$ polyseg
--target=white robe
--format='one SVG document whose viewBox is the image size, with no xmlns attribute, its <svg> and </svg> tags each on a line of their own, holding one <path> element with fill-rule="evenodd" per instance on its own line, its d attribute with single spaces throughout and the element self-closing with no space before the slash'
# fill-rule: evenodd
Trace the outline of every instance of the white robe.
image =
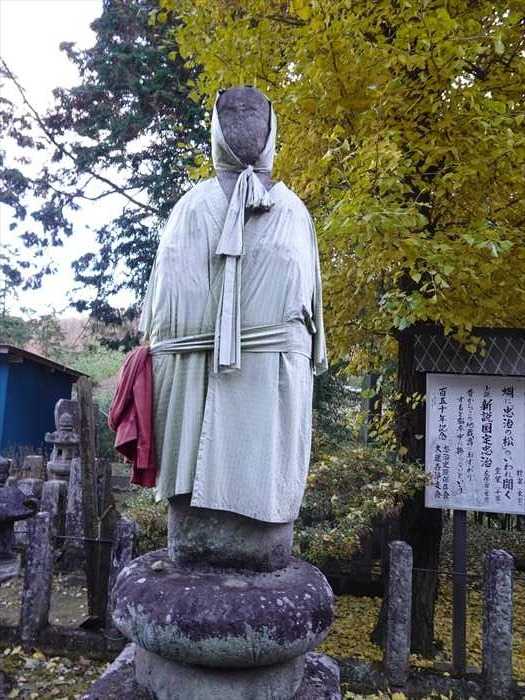
<svg viewBox="0 0 525 700">
<path fill-rule="evenodd" d="M 191 505 L 230 511 L 267 522 L 284 523 L 296 519 L 302 501 L 310 456 L 313 375 L 327 368 L 318 253 L 315 232 L 305 205 L 280 181 L 269 192 L 273 205 L 269 211 L 250 214 L 244 228 L 244 253 L 241 259 L 241 328 L 292 321 L 301 341 L 286 351 L 242 352 L 241 370 L 214 373 L 211 351 L 153 355 L 154 389 L 154 422 L 158 472 L 156 494 L 158 499 L 192 493 Z M 225 259 L 215 254 L 229 204 L 216 177 L 200 183 L 179 200 L 172 211 L 160 241 L 143 308 L 140 329 L 151 344 L 168 339 L 214 331 Z M 305 310 L 312 316 L 317 333 L 310 335 L 303 323 Z"/>
</svg>

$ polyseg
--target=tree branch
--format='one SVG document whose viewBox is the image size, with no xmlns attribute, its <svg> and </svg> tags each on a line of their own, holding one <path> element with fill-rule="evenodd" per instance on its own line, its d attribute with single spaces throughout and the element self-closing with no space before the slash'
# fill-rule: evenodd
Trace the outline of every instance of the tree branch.
<svg viewBox="0 0 525 700">
<path fill-rule="evenodd" d="M 72 154 L 70 150 L 57 141 L 53 135 L 46 126 L 43 120 L 37 111 L 29 101 L 23 88 L 7 65 L 4 59 L 0 58 L 2 66 L 7 76 L 15 86 L 27 108 L 29 109 L 38 125 L 50 143 L 64 155 L 71 159 L 80 172 L 84 172 L 89 174 L 95 179 L 111 187 L 114 192 L 121 195 L 131 203 L 156 215 L 160 214 L 159 210 L 134 198 L 126 192 L 126 188 L 121 187 L 109 179 L 93 170 L 91 168 L 79 166 L 76 157 Z"/>
</svg>

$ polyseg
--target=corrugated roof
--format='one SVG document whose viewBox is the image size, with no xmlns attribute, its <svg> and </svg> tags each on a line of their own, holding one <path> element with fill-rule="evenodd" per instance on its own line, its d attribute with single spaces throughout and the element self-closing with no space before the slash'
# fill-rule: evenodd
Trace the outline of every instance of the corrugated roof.
<svg viewBox="0 0 525 700">
<path fill-rule="evenodd" d="M 65 374 L 78 378 L 82 376 L 88 376 L 84 373 L 76 370 L 37 354 L 18 347 L 0 342 L 0 355 L 6 355 L 9 357 L 25 359 L 44 365 L 55 371 L 59 371 Z"/>
</svg>

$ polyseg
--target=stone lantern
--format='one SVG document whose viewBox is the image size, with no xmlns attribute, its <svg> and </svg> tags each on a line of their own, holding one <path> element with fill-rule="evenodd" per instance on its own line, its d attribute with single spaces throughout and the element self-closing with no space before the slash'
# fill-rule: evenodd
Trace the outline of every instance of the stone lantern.
<svg viewBox="0 0 525 700">
<path fill-rule="evenodd" d="M 14 536 L 14 522 L 26 519 L 32 517 L 35 513 L 36 508 L 34 502 L 30 500 L 22 491 L 14 487 L 4 487 L 0 489 L 0 583 L 14 577 L 18 574 L 20 566 L 19 558 L 13 550 Z"/>
<path fill-rule="evenodd" d="M 79 453 L 79 435 L 74 430 L 73 416 L 69 413 L 65 412 L 60 415 L 57 424 L 57 429 L 51 433 L 46 433 L 45 438 L 45 442 L 53 444 L 53 449 L 47 467 L 49 478 L 64 481 L 68 484 L 72 460 L 78 457 Z"/>
</svg>

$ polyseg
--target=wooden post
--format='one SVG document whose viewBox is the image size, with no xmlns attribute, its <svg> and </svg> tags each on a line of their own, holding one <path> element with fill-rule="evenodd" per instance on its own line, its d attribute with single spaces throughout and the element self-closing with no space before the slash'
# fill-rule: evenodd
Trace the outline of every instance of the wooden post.
<svg viewBox="0 0 525 700">
<path fill-rule="evenodd" d="M 458 673 L 466 673 L 466 619 L 467 597 L 467 558 L 466 554 L 467 538 L 467 512 L 462 510 L 454 510 L 453 515 L 453 567 L 454 571 L 453 578 L 453 663 L 454 671 Z"/>
<path fill-rule="evenodd" d="M 88 597 L 88 611 L 90 616 L 103 619 L 104 613 L 100 605 L 100 597 L 98 591 L 100 565 L 99 560 L 99 546 L 96 540 L 99 538 L 97 497 L 95 439 L 94 413 L 92 393 L 92 382 L 86 377 L 80 377 L 76 385 L 80 416 L 80 443 L 79 447 L 80 455 L 82 490 L 82 502 L 86 559 L 86 573 Z"/>
</svg>

